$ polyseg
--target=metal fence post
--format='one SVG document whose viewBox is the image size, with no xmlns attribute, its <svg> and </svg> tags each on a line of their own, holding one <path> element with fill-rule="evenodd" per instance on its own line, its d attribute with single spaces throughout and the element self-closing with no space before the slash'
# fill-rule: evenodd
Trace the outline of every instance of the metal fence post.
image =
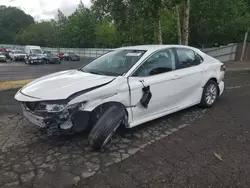
<svg viewBox="0 0 250 188">
<path fill-rule="evenodd" d="M 248 28 L 245 34 L 245 38 L 244 39 L 242 51 L 240 61 L 242 61 L 244 57 L 246 44 L 248 36 L 249 28 Z"/>
</svg>

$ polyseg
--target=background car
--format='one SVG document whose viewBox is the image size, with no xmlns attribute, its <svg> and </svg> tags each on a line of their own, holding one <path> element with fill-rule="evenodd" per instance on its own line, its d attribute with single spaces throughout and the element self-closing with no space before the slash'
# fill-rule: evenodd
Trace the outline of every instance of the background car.
<svg viewBox="0 0 250 188">
<path fill-rule="evenodd" d="M 60 52 L 57 54 L 57 57 L 61 60 L 63 60 L 64 53 Z"/>
<path fill-rule="evenodd" d="M 63 56 L 64 59 L 68 61 L 80 61 L 80 56 L 76 55 L 75 53 L 69 52 L 70 53 L 65 53 Z"/>
<path fill-rule="evenodd" d="M 34 54 L 29 54 L 25 59 L 25 63 L 28 64 L 33 64 L 31 65 L 38 64 L 43 64 L 45 63 L 44 56 L 40 54 L 32 53 Z"/>
<path fill-rule="evenodd" d="M 7 62 L 7 59 L 4 52 L 0 52 L 0 62 Z"/>
<path fill-rule="evenodd" d="M 45 57 L 45 63 L 50 64 L 60 64 L 61 62 L 60 58 L 56 55 L 52 53 L 47 53 L 43 54 L 45 55 L 44 59 Z"/>
<path fill-rule="evenodd" d="M 9 54 L 10 52 L 11 51 L 5 48 L 0 48 L 0 52 L 4 53 L 4 54 L 8 60 L 9 58 L 10 60 L 10 55 Z"/>
<path fill-rule="evenodd" d="M 14 50 L 9 53 L 10 57 L 11 60 L 14 61 L 21 61 L 25 60 L 25 59 L 27 55 L 24 51 L 20 50 Z"/>
</svg>

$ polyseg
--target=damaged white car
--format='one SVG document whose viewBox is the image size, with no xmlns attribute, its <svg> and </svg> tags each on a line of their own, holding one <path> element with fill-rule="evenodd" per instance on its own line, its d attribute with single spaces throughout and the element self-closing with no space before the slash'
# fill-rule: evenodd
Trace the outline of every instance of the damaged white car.
<svg viewBox="0 0 250 188">
<path fill-rule="evenodd" d="M 100 149 L 104 147 L 110 140 L 113 134 L 119 126 L 123 125 L 130 128 L 149 121 L 166 115 L 198 104 L 203 107 L 211 107 L 222 93 L 224 89 L 224 84 L 223 80 L 225 72 L 225 66 L 220 61 L 209 56 L 195 48 L 185 46 L 173 45 L 145 45 L 143 46 L 123 47 L 108 53 L 98 58 L 87 65 L 77 70 L 69 70 L 51 74 L 35 80 L 19 90 L 15 96 L 16 100 L 21 102 L 24 116 L 31 122 L 41 127 L 46 128 L 49 135 L 58 135 L 65 131 L 71 133 L 79 132 L 90 130 L 89 137 L 89 143 L 93 148 Z"/>
</svg>

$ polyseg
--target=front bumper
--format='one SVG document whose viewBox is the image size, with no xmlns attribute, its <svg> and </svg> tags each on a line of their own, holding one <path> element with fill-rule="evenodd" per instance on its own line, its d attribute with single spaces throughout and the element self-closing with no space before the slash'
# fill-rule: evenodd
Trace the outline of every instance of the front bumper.
<svg viewBox="0 0 250 188">
<path fill-rule="evenodd" d="M 53 64 L 57 64 L 60 63 L 60 59 L 50 59 L 49 62 Z"/>
<path fill-rule="evenodd" d="M 1 56 L 0 61 L 1 61 L 5 62 L 6 60 L 6 58 L 2 58 Z"/>
<path fill-rule="evenodd" d="M 31 59 L 28 60 L 30 64 L 42 64 L 44 62 L 42 61 L 44 60 L 40 59 L 29 60 Z"/>
<path fill-rule="evenodd" d="M 15 56 L 15 58 L 14 56 L 15 60 L 25 60 L 25 56 Z"/>
<path fill-rule="evenodd" d="M 24 117 L 32 123 L 42 128 L 45 128 L 46 127 L 45 118 L 43 117 L 41 117 L 37 115 L 32 112 L 23 104 L 21 105 Z"/>
</svg>

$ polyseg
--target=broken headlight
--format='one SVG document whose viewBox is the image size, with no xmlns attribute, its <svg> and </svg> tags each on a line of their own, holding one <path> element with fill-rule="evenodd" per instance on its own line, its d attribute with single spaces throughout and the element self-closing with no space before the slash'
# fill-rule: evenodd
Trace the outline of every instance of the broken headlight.
<svg viewBox="0 0 250 188">
<path fill-rule="evenodd" d="M 41 102 L 37 107 L 35 111 L 45 111 L 49 113 L 56 113 L 66 111 L 68 110 L 69 111 L 73 110 L 77 108 L 77 109 L 83 106 L 86 102 L 77 103 L 69 105 L 65 103 L 57 103 Z"/>
</svg>

